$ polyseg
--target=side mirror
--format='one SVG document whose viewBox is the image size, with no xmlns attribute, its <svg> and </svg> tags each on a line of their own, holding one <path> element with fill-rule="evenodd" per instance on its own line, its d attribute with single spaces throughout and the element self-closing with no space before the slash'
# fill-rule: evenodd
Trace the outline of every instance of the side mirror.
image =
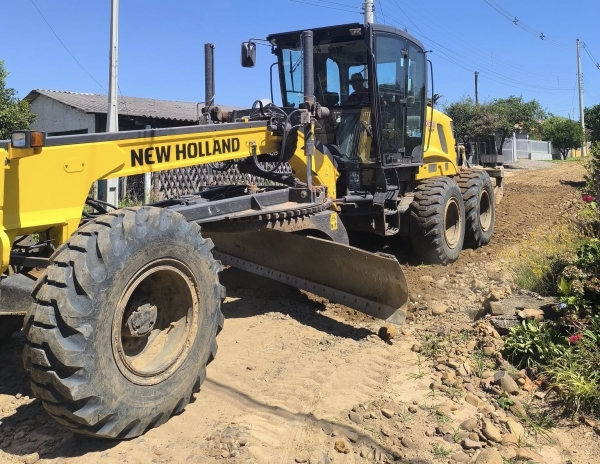
<svg viewBox="0 0 600 464">
<path fill-rule="evenodd" d="M 242 67 L 249 68 L 253 68 L 256 63 L 256 44 L 253 42 L 243 42 L 241 49 L 241 63 Z"/>
</svg>

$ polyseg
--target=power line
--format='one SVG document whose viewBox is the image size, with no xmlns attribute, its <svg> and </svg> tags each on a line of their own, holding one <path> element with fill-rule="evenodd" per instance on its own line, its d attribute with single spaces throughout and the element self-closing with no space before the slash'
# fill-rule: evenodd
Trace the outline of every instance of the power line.
<svg viewBox="0 0 600 464">
<path fill-rule="evenodd" d="M 551 39 L 544 33 L 536 30 L 528 25 L 496 3 L 494 0 L 484 0 L 484 2 L 501 15 L 508 20 L 526 32 L 540 39 L 545 42 L 560 48 L 568 48 L 569 45 L 561 43 Z"/>
<path fill-rule="evenodd" d="M 60 38 L 58 35 L 44 16 L 38 7 L 33 0 L 29 0 L 33 5 L 59 42 L 74 60 L 88 76 L 92 78 L 106 93 L 108 91 L 95 79 L 93 75 L 89 73 L 85 67 L 81 64 Z"/>
<path fill-rule="evenodd" d="M 582 42 L 582 46 L 594 64 L 596 68 L 600 70 L 600 63 L 595 59 L 585 42 Z"/>
<path fill-rule="evenodd" d="M 304 4 L 333 10 L 348 12 L 353 13 L 360 13 L 359 8 L 353 9 L 344 9 L 337 7 L 325 5 L 324 4 L 312 3 L 300 0 L 288 0 L 291 2 Z M 354 8 L 348 5 L 345 5 L 334 2 L 330 2 L 325 0 L 320 0 L 323 2 L 329 3 L 337 5 L 342 5 L 348 8 Z M 313 0 L 316 1 L 318 0 Z"/>
</svg>

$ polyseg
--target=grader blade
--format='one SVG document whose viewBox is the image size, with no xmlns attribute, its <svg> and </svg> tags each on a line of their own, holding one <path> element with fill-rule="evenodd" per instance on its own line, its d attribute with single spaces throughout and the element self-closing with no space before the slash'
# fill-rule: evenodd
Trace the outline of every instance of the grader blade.
<svg viewBox="0 0 600 464">
<path fill-rule="evenodd" d="M 396 258 L 369 253 L 351 246 L 317 238 L 276 231 L 262 231 L 260 232 L 218 233 L 208 234 L 215 244 L 214 256 L 225 264 L 287 284 L 297 287 L 367 314 L 399 325 L 405 322 L 408 297 L 407 282 Z"/>
</svg>

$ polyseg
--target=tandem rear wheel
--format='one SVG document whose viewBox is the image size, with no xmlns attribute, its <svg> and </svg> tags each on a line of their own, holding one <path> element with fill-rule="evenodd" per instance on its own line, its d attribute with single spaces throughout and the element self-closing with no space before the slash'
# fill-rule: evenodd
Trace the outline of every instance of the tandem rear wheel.
<svg viewBox="0 0 600 464">
<path fill-rule="evenodd" d="M 422 181 L 416 188 L 410 212 L 410 236 L 414 252 L 425 262 L 446 264 L 454 261 L 459 257 L 465 237 L 465 207 L 460 189 L 456 182 L 452 179 L 444 177 L 436 177 Z"/>
<path fill-rule="evenodd" d="M 217 354 L 216 336 L 224 324 L 220 306 L 225 293 L 217 278 L 222 266 L 212 258 L 212 241 L 203 239 L 198 225 L 188 223 L 182 215 L 165 209 L 142 207 L 116 211 L 98 218 L 82 227 L 53 254 L 50 265 L 36 284 L 33 294 L 35 302 L 26 318 L 24 331 L 28 339 L 23 355 L 25 367 L 30 373 L 32 391 L 50 415 L 72 431 L 86 435 L 110 438 L 131 438 L 161 424 L 184 409 L 205 378 L 206 366 Z"/>
</svg>

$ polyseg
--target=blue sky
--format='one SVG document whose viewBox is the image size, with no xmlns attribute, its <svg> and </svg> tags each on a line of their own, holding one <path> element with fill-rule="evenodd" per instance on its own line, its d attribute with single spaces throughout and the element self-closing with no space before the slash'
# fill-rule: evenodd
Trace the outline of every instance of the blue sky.
<svg viewBox="0 0 600 464">
<path fill-rule="evenodd" d="M 575 38 L 583 40 L 594 60 L 582 49 L 585 107 L 600 103 L 600 70 L 594 66 L 600 58 L 600 35 L 598 28 L 600 5 L 597 0 L 466 0 L 450 2 L 446 0 L 375 0 L 376 21 L 405 29 L 434 51 L 429 56 L 434 65 L 435 89 L 448 103 L 474 93 L 474 71 L 479 71 L 479 100 L 521 95 L 527 100 L 535 98 L 548 110 L 559 115 L 578 118 Z M 362 22 L 361 0 L 222 0 L 215 2 L 204 0 L 121 0 L 119 40 L 119 85 L 122 95 L 186 101 L 202 101 L 204 96 L 203 43 L 212 42 L 216 45 L 216 103 L 244 106 L 269 95 L 269 66 L 274 60 L 267 47 L 259 47 L 258 67 L 244 70 L 239 64 L 239 46 L 242 41 L 266 36 L 270 33 L 351 22 Z M 110 0 L 0 0 L 2 27 L 0 38 L 0 56 L 10 73 L 7 83 L 23 97 L 33 88 L 105 94 L 108 87 L 108 60 Z M 34 6 L 34 2 L 59 37 L 60 42 Z M 506 18 L 517 17 L 518 26 Z"/>
</svg>

